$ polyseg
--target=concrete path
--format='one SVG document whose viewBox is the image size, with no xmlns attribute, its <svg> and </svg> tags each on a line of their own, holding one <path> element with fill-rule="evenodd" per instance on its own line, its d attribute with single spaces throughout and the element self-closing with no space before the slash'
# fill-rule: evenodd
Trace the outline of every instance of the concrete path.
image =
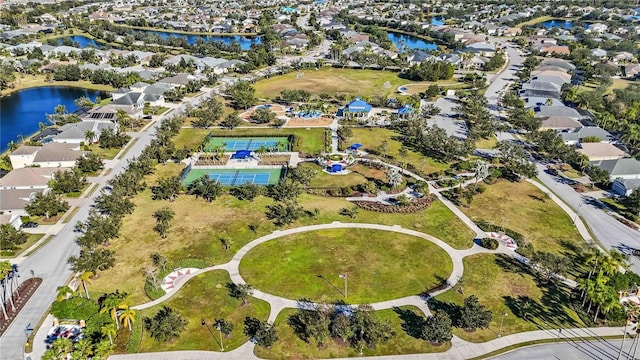
<svg viewBox="0 0 640 360">
<path fill-rule="evenodd" d="M 508 335 L 483 343 L 471 343 L 456 337 L 452 338 L 452 345 L 449 350 L 439 353 L 431 353 L 362 357 L 357 359 L 386 360 L 397 360 L 401 359 L 412 360 L 463 360 L 483 356 L 497 350 L 516 344 L 544 340 L 556 340 L 565 344 L 581 344 L 582 349 L 588 349 L 588 353 L 601 355 L 595 357 L 589 356 L 578 357 L 575 359 L 612 359 L 616 357 L 604 356 L 605 353 L 614 353 L 618 343 L 603 339 L 604 336 L 620 336 L 624 333 L 621 327 L 615 328 L 586 328 L 564 329 L 560 332 L 556 329 L 540 330 Z M 109 359 L 120 360 L 166 360 L 227 359 L 231 360 L 240 359 L 259 359 L 252 352 L 254 345 L 248 342 L 239 348 L 230 352 L 222 353 L 210 351 L 189 351 L 148 353 L 124 355 L 113 355 Z M 519 357 L 505 355 L 500 359 L 514 359 Z M 546 359 L 551 357 L 529 357 L 525 359 Z M 582 341 L 586 337 L 593 337 L 595 341 Z M 627 353 L 631 341 L 627 340 L 625 347 Z M 554 352 L 552 359 L 561 359 Z M 517 351 L 526 353 L 529 349 Z"/>
<path fill-rule="evenodd" d="M 401 233 L 422 238 L 437 245 L 445 251 L 451 259 L 453 264 L 453 270 L 447 281 L 447 286 L 428 295 L 436 296 L 454 286 L 462 276 L 464 270 L 462 260 L 464 256 L 480 253 L 495 253 L 504 251 L 491 251 L 478 246 L 465 250 L 456 250 L 443 241 L 432 236 L 413 230 L 403 228 L 397 225 L 392 226 L 375 224 L 334 222 L 329 224 L 313 225 L 284 230 L 278 230 L 252 241 L 241 248 L 228 263 L 206 268 L 181 278 L 180 282 L 176 284 L 174 290 L 153 301 L 132 307 L 136 310 L 142 310 L 160 304 L 169 299 L 175 294 L 192 278 L 205 272 L 217 270 L 225 270 L 230 274 L 231 280 L 235 283 L 242 284 L 247 283 L 240 274 L 239 267 L 243 257 L 252 249 L 266 242 L 286 236 L 305 232 L 332 229 L 369 229 Z M 298 305 L 296 300 L 281 297 L 256 289 L 252 296 L 270 303 L 271 309 L 268 321 L 274 321 L 281 310 L 287 308 L 296 308 Z M 418 296 L 408 296 L 403 298 L 370 304 L 377 310 L 392 308 L 396 306 L 411 305 L 418 306 L 426 315 L 430 313 L 426 304 L 426 300 Z"/>
</svg>

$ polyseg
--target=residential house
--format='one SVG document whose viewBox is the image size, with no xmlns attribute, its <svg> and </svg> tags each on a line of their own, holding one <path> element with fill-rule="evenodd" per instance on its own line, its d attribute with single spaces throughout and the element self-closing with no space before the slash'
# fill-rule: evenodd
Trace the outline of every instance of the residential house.
<svg viewBox="0 0 640 360">
<path fill-rule="evenodd" d="M 603 129 L 599 127 L 595 126 L 586 126 L 567 132 L 562 132 L 561 135 L 566 145 L 577 145 L 581 143 L 583 139 L 588 138 L 597 138 L 599 142 L 606 143 L 615 143 L 615 138 L 609 133 Z"/>
<path fill-rule="evenodd" d="M 10 225 L 17 230 L 21 228 L 22 224 L 21 218 L 22 217 L 17 214 L 0 214 L 0 224 L 8 224 Z"/>
<path fill-rule="evenodd" d="M 102 121 L 88 120 L 75 123 L 66 124 L 60 127 L 58 134 L 50 137 L 51 141 L 58 143 L 65 143 L 78 144 L 82 143 L 89 144 L 99 141 L 100 135 L 103 129 L 110 129 L 114 131 L 118 131 L 119 124 L 111 121 Z M 90 137 L 86 136 L 89 131 L 94 135 Z"/>
<path fill-rule="evenodd" d="M 603 49 L 598 48 L 590 50 L 590 53 L 593 58 L 599 59 L 601 60 L 606 58 L 607 56 L 607 51 Z"/>
<path fill-rule="evenodd" d="M 47 189 L 8 189 L 6 190 L 0 189 L 0 212 L 6 215 L 26 215 L 25 207 L 26 207 L 34 196 L 38 193 L 43 193 L 47 192 Z"/>
<path fill-rule="evenodd" d="M 584 142 L 579 144 L 578 152 L 586 156 L 591 161 L 613 160 L 620 159 L 628 155 L 623 151 L 612 144 L 603 142 Z"/>
<path fill-rule="evenodd" d="M 167 84 L 172 86 L 175 88 L 180 87 L 184 87 L 190 81 L 194 80 L 197 78 L 196 77 L 190 74 L 185 73 L 181 73 L 174 76 L 168 77 L 160 80 L 157 82 Z"/>
<path fill-rule="evenodd" d="M 537 80 L 532 80 L 522 84 L 522 91 L 531 90 L 538 90 L 558 93 L 559 94 L 561 93 L 562 85 L 553 82 Z"/>
<path fill-rule="evenodd" d="M 636 63 L 624 66 L 624 73 L 625 77 L 629 79 L 633 79 L 637 78 L 640 73 L 640 64 Z"/>
<path fill-rule="evenodd" d="M 572 118 L 563 116 L 549 116 L 542 119 L 542 124 L 540 130 L 568 131 L 583 127 L 583 125 L 578 121 Z"/>
<path fill-rule="evenodd" d="M 6 176 L 0 178 L 0 189 L 6 190 L 11 189 L 43 189 L 48 188 L 48 184 L 52 180 L 55 173 L 59 171 L 67 171 L 72 168 L 66 168 L 28 167 L 11 170 Z"/>
<path fill-rule="evenodd" d="M 606 24 L 600 23 L 591 23 L 593 24 L 589 24 L 586 29 L 585 32 L 590 32 L 603 33 L 607 31 L 608 27 Z"/>
<path fill-rule="evenodd" d="M 640 185 L 640 162 L 633 158 L 620 158 L 622 159 L 606 160 L 590 162 L 591 165 L 596 166 L 609 172 L 612 183 L 612 191 L 617 194 L 622 195 L 629 195 L 632 191 L 637 190 Z"/>
<path fill-rule="evenodd" d="M 549 45 L 541 44 L 535 47 L 535 49 L 541 53 L 546 54 L 570 55 L 570 50 L 568 46 L 560 45 Z"/>
<path fill-rule="evenodd" d="M 9 156 L 13 169 L 16 169 L 33 166 L 48 167 L 73 167 L 77 159 L 85 155 L 85 152 L 80 151 L 77 144 L 49 143 L 42 146 L 22 146 L 9 154 Z"/>
<path fill-rule="evenodd" d="M 560 116 L 569 117 L 578 120 L 582 119 L 584 117 L 576 109 L 565 106 L 548 106 L 544 105 L 533 108 L 537 118 L 543 118 L 551 116 Z"/>
<path fill-rule="evenodd" d="M 483 42 L 478 42 L 476 43 L 470 44 L 466 46 L 463 51 L 471 52 L 478 55 L 485 57 L 491 57 L 495 55 L 496 51 L 494 44 Z"/>
</svg>

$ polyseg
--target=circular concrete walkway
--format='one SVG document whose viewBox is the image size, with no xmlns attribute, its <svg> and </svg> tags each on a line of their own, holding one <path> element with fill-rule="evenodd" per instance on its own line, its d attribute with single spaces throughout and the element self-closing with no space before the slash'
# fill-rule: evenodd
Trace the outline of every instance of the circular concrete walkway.
<svg viewBox="0 0 640 360">
<path fill-rule="evenodd" d="M 436 296 L 456 285 L 463 274 L 464 270 L 462 259 L 467 256 L 479 253 L 508 253 L 507 249 L 500 248 L 496 251 L 485 249 L 475 244 L 472 248 L 464 250 L 456 250 L 443 241 L 432 236 L 413 230 L 403 228 L 398 225 L 391 226 L 378 224 L 333 222 L 333 223 L 306 226 L 284 230 L 278 230 L 254 240 L 243 246 L 228 263 L 205 268 L 184 276 L 172 291 L 153 301 L 132 307 L 136 310 L 142 310 L 160 304 L 166 301 L 179 291 L 190 279 L 205 272 L 217 270 L 226 270 L 229 274 L 232 282 L 242 284 L 246 283 L 239 271 L 239 265 L 244 256 L 252 249 L 268 241 L 274 240 L 285 236 L 305 232 L 332 229 L 366 229 L 386 231 L 400 233 L 421 238 L 436 244 L 446 252 L 452 260 L 453 268 L 444 288 L 428 294 L 429 297 Z M 295 308 L 299 305 L 296 300 L 286 298 L 267 293 L 256 288 L 251 296 L 268 302 L 271 307 L 268 321 L 274 321 L 283 308 Z M 405 297 L 371 304 L 375 310 L 389 309 L 397 306 L 412 305 L 421 309 L 426 315 L 430 314 L 425 298 L 418 295 L 413 295 Z"/>
</svg>

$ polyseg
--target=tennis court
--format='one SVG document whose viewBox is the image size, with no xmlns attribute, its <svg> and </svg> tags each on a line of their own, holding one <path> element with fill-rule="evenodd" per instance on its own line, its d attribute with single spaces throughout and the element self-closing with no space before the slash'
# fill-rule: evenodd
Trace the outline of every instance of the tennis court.
<svg viewBox="0 0 640 360">
<path fill-rule="evenodd" d="M 221 146 L 224 146 L 225 151 L 230 152 L 240 150 L 248 150 L 255 151 L 263 146 L 268 149 L 278 149 L 282 151 L 285 151 L 289 149 L 289 142 L 287 137 L 248 137 L 236 138 L 214 137 L 209 140 L 209 144 L 205 149 L 205 151 L 210 151 L 214 148 Z"/>
<path fill-rule="evenodd" d="M 265 185 L 277 183 L 281 177 L 282 169 L 241 169 L 237 170 L 231 169 L 191 169 L 184 177 L 183 181 L 185 185 L 189 185 L 190 183 L 203 176 L 207 176 L 211 179 L 218 180 L 223 186 L 235 186 L 247 183 L 251 183 L 259 185 Z"/>
</svg>

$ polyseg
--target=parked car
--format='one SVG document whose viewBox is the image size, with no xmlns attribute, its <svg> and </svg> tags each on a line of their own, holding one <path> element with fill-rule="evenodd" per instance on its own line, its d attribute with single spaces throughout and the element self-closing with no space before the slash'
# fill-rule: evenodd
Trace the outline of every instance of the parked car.
<svg viewBox="0 0 640 360">
<path fill-rule="evenodd" d="M 26 222 L 28 223 L 23 223 L 21 227 L 24 228 L 36 228 L 40 225 L 38 223 L 34 222 Z"/>
</svg>

